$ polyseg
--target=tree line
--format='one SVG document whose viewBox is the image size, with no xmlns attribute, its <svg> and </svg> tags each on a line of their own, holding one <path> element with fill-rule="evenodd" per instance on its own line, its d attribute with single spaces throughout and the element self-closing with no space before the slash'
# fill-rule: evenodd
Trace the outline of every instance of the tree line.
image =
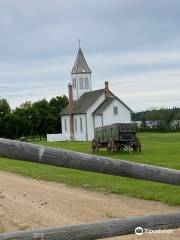
<svg viewBox="0 0 180 240">
<path fill-rule="evenodd" d="M 6 99 L 0 99 L 0 137 L 8 138 L 13 139 L 17 139 L 23 136 L 32 136 L 33 139 L 38 136 L 41 138 L 46 136 L 47 133 L 57 133 L 61 132 L 61 120 L 60 113 L 64 107 L 68 104 L 68 99 L 64 94 L 63 96 L 59 96 L 52 98 L 49 102 L 45 99 L 40 100 L 33 103 L 31 102 L 26 102 L 21 105 L 13 110 Z"/>
<path fill-rule="evenodd" d="M 39 137 L 39 138 L 46 137 L 46 133 L 60 133 L 62 129 L 61 128 L 61 118 L 60 114 L 62 110 L 68 103 L 68 99 L 64 94 L 63 96 L 59 96 L 52 98 L 49 102 L 45 99 L 40 100 L 33 103 L 31 102 L 26 102 L 22 104 L 14 109 L 11 109 L 10 105 L 6 99 L 0 99 L 0 137 L 8 138 L 13 139 L 17 139 L 23 136 L 32 136 L 32 138 Z M 136 113 L 132 113 L 132 120 L 136 122 L 138 121 L 141 123 L 139 128 L 143 131 L 175 131 L 180 130 L 180 108 L 174 107 L 170 109 L 160 108 L 162 109 L 153 109 Z"/>
<path fill-rule="evenodd" d="M 132 120 L 135 121 L 139 121 L 141 122 L 140 127 L 141 130 L 146 131 L 175 131 L 180 130 L 180 108 L 174 107 L 170 109 L 166 108 L 154 109 L 152 109 L 151 110 L 134 113 L 132 115 Z"/>
</svg>

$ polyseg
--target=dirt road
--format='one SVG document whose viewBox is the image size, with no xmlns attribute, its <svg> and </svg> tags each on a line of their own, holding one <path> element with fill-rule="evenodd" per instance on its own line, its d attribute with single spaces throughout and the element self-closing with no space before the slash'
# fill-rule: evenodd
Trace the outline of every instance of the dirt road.
<svg viewBox="0 0 180 240">
<path fill-rule="evenodd" d="M 151 201 L 147 201 L 121 196 L 93 192 L 81 189 L 73 188 L 57 183 L 40 181 L 20 176 L 12 173 L 0 172 L 0 227 L 6 231 L 19 230 L 31 228 L 46 227 L 69 224 L 83 223 L 106 219 L 119 217 L 123 217 L 148 214 L 153 214 L 177 211 L 180 211 L 180 208 L 174 208 L 166 205 Z M 151 236 L 147 236 L 147 234 L 141 237 L 133 236 L 126 236 L 112 239 L 172 239 L 180 239 L 180 230 L 176 230 L 173 234 L 162 234 Z"/>
</svg>

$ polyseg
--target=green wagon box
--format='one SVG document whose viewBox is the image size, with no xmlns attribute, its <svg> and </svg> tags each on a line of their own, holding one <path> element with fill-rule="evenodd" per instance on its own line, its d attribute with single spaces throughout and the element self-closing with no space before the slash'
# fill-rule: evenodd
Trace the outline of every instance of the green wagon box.
<svg viewBox="0 0 180 240">
<path fill-rule="evenodd" d="M 95 138 L 92 143 L 92 150 L 94 151 L 98 151 L 100 147 L 106 147 L 108 151 L 123 150 L 128 149 L 129 152 L 130 148 L 134 149 L 132 150 L 140 150 L 140 142 L 136 135 L 136 126 L 132 124 L 128 123 L 117 123 L 109 125 L 108 125 L 101 127 L 97 127 L 95 130 Z"/>
</svg>

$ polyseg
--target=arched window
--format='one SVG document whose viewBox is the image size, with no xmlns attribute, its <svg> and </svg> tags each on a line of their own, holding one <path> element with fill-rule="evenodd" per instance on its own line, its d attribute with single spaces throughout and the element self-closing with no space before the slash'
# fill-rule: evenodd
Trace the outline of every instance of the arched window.
<svg viewBox="0 0 180 240">
<path fill-rule="evenodd" d="M 74 122 L 75 126 L 75 130 L 77 133 L 77 121 L 76 117 Z"/>
<path fill-rule="evenodd" d="M 80 131 L 83 132 L 83 131 L 82 118 L 80 118 Z"/>
<path fill-rule="evenodd" d="M 89 89 L 89 79 L 87 77 L 84 79 L 85 83 L 85 89 Z"/>
<path fill-rule="evenodd" d="M 66 133 L 67 131 L 67 122 L 65 117 L 64 122 L 64 127 Z"/>
<path fill-rule="evenodd" d="M 74 78 L 73 81 L 73 89 L 76 89 L 76 78 Z"/>
<path fill-rule="evenodd" d="M 84 89 L 84 84 L 82 76 L 81 78 L 80 76 L 79 81 L 80 89 Z"/>
</svg>

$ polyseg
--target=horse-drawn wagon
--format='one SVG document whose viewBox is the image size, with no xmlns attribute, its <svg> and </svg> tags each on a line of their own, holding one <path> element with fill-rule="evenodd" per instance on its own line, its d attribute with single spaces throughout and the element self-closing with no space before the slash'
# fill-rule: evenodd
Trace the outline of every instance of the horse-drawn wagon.
<svg viewBox="0 0 180 240">
<path fill-rule="evenodd" d="M 136 128 L 133 124 L 123 123 L 116 123 L 114 124 L 101 127 L 97 127 L 95 130 L 95 137 L 92 142 L 92 148 L 93 152 L 98 152 L 100 147 L 101 148 L 107 148 L 107 151 L 113 152 L 116 151 L 121 151 L 125 150 L 129 151 L 133 150 L 134 151 L 141 151 L 141 144 L 136 134 Z"/>
</svg>

